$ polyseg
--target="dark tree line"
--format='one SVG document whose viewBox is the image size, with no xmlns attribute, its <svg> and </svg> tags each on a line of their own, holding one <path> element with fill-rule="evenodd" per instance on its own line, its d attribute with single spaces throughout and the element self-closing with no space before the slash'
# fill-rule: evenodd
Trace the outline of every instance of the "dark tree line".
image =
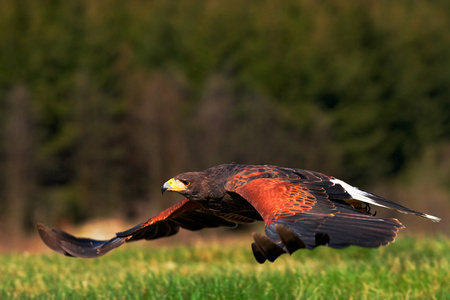
<svg viewBox="0 0 450 300">
<path fill-rule="evenodd" d="M 178 172 L 199 169 L 228 162 L 271 164 L 313 169 L 335 174 L 362 186 L 404 177 L 426 153 L 435 153 L 438 158 L 436 164 L 446 166 L 449 160 L 450 122 L 450 7 L 446 1 L 275 1 L 172 1 L 63 1 L 2 1 L 0 7 L 0 223 L 18 234 L 38 220 L 78 222 L 94 216 L 124 215 L 130 218 L 146 214 L 141 206 L 157 210 L 168 205 L 158 194 L 161 183 Z M 443 185 L 450 182 L 450 166 L 439 173 Z"/>
</svg>

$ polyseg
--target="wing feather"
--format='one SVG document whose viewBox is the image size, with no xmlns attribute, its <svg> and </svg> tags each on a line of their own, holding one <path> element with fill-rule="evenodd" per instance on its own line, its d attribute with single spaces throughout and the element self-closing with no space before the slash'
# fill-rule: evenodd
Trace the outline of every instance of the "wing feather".
<svg viewBox="0 0 450 300">
<path fill-rule="evenodd" d="M 239 186 L 235 191 L 253 205 L 265 222 L 266 234 L 281 250 L 290 253 L 304 245 L 309 250 L 321 245 L 325 245 L 335 248 L 343 248 L 353 245 L 365 247 L 377 247 L 388 244 L 394 240 L 398 232 L 403 226 L 398 220 L 375 217 L 369 214 L 358 211 L 350 204 L 340 199 L 347 193 L 343 187 L 333 187 L 331 194 L 342 195 L 336 199 L 330 199 L 327 188 L 332 187 L 332 183 L 311 184 L 295 180 L 283 180 L 267 178 L 259 178 Z M 254 241 L 259 247 L 257 253 L 261 262 L 265 247 L 261 246 L 262 240 L 260 237 Z M 265 257 L 271 261 L 274 257 L 269 254 L 278 253 L 272 249 Z"/>
<path fill-rule="evenodd" d="M 149 240 L 170 236 L 176 234 L 181 227 L 190 230 L 198 230 L 209 227 L 217 227 L 222 226 L 233 227 L 237 224 L 227 220 L 207 209 L 197 202 L 186 199 L 169 208 L 149 220 L 122 232 L 117 233 L 116 236 L 109 240 L 98 240 L 87 238 L 82 238 L 76 237 L 58 229 L 50 228 L 42 224 L 38 224 L 38 230 L 41 237 L 45 244 L 55 251 L 68 256 L 88 258 L 98 257 L 103 255 L 127 242 L 144 239 Z"/>
</svg>

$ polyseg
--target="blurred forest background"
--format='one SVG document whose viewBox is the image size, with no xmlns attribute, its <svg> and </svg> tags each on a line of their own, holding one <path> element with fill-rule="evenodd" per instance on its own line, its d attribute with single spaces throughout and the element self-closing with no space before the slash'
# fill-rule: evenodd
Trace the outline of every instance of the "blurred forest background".
<svg viewBox="0 0 450 300">
<path fill-rule="evenodd" d="M 33 233 L 37 220 L 53 226 L 81 223 L 93 218 L 121 217 L 127 220 L 142 221 L 174 203 L 169 196 L 160 196 L 160 185 L 178 172 L 200 170 L 217 164 L 230 162 L 279 165 L 321 171 L 408 206 L 444 218 L 440 224 L 402 215 L 401 220 L 412 220 L 410 234 L 423 229 L 449 233 L 450 183 L 450 6 L 449 0 L 419 1 L 402 0 L 356 1 L 327 0 L 241 1 L 158 0 L 146 1 L 67 0 L 63 1 L 0 1 L 0 226 L 9 239 Z"/>
</svg>

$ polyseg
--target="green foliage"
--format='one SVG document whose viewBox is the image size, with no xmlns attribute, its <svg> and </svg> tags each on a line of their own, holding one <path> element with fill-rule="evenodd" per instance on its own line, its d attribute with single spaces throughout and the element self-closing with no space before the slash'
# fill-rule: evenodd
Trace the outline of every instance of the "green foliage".
<svg viewBox="0 0 450 300">
<path fill-rule="evenodd" d="M 225 246 L 221 243 L 205 243 L 188 246 L 159 247 L 155 249 L 129 245 L 103 258 L 91 260 L 72 259 L 55 254 L 48 255 L 33 255 L 5 254 L 0 256 L 0 297 L 6 299 L 60 299 L 64 298 L 77 299 L 234 299 L 444 299 L 450 298 L 449 281 L 450 241 L 446 238 L 402 238 L 392 245 L 379 249 L 365 249 L 354 247 L 343 250 L 320 248 L 313 251 L 298 251 L 291 257 L 280 257 L 274 264 L 258 265 L 252 256 L 249 244 L 238 241 Z"/>
<path fill-rule="evenodd" d="M 188 169 L 199 169 L 226 162 L 267 163 L 315 169 L 343 176 L 359 184 L 381 177 L 397 176 L 428 148 L 450 142 L 450 8 L 446 1 L 336 1 L 287 1 L 229 2 L 191 0 L 178 2 L 166 1 L 39 1 L 2 1 L 0 7 L 0 126 L 5 127 L 3 116 L 10 114 L 4 103 L 9 91 L 22 84 L 31 94 L 36 139 L 32 161 L 37 189 L 45 196 L 67 190 L 66 198 L 74 198 L 79 220 L 108 212 L 106 208 L 119 209 L 124 207 L 128 216 L 136 213 L 129 204 L 154 197 L 158 191 L 156 186 L 173 173 Z M 2 156 L 5 145 L 11 138 L 3 134 L 0 143 L 0 164 L 9 158 Z M 8 170 L 2 169 L 0 187 L 8 180 Z M 49 217 L 47 208 L 33 213 L 37 216 Z M 100 201 L 105 204 L 94 208 L 90 204 Z M 220 102 L 221 111 L 213 108 L 215 102 Z"/>
</svg>

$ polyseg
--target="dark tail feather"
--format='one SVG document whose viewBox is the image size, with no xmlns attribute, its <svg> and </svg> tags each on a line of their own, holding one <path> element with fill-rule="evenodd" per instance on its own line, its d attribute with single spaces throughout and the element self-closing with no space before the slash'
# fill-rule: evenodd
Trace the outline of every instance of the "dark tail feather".
<svg viewBox="0 0 450 300">
<path fill-rule="evenodd" d="M 348 193 L 353 199 L 378 206 L 383 207 L 390 209 L 394 209 L 402 213 L 409 213 L 417 215 L 421 217 L 429 219 L 435 222 L 439 222 L 441 219 L 438 217 L 416 211 L 381 197 L 361 190 L 356 187 L 352 186 L 341 180 L 335 178 L 331 180 L 331 181 L 345 189 L 346 193 Z"/>
<path fill-rule="evenodd" d="M 92 258 L 101 256 L 118 247 L 125 242 L 125 237 L 115 237 L 109 240 L 97 240 L 85 238 L 77 238 L 61 230 L 50 228 L 42 224 L 38 224 L 37 227 L 41 238 L 48 247 L 55 251 L 64 255 L 73 257 Z"/>
</svg>

